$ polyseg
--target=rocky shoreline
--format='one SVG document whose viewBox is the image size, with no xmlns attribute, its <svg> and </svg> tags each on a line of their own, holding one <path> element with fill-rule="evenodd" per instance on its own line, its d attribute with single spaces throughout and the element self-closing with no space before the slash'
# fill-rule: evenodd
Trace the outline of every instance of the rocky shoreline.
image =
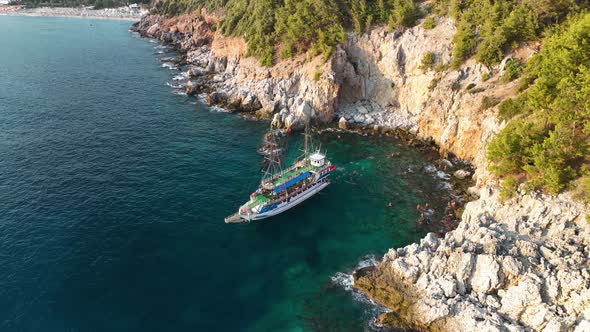
<svg viewBox="0 0 590 332">
<path fill-rule="evenodd" d="M 436 144 L 443 154 L 451 153 L 474 164 L 477 186 L 469 189 L 478 199 L 467 204 L 458 228 L 439 238 L 430 233 L 418 244 L 390 250 L 376 267 L 365 268 L 355 274 L 355 288 L 393 311 L 379 318 L 382 324 L 440 331 L 590 331 L 590 265 L 588 247 L 590 240 L 587 208 L 574 202 L 566 193 L 553 198 L 537 194 L 520 196 L 504 203 L 499 200 L 494 178 L 488 174 L 485 154 L 487 142 L 505 125 L 498 120 L 496 107 L 484 102 L 514 95 L 517 83 L 500 83 L 507 58 L 496 68 L 487 68 L 470 60 L 459 69 L 452 70 L 445 66 L 451 58 L 452 38 L 456 28 L 450 19 L 438 19 L 435 29 L 425 30 L 420 26 L 402 31 L 388 32 L 380 27 L 365 35 L 350 34 L 346 43 L 327 61 L 302 55 L 267 68 L 259 66 L 258 60 L 246 57 L 246 43 L 240 38 L 223 36 L 213 29 L 219 17 L 213 13 L 203 12 L 175 17 L 147 16 L 132 26 L 131 30 L 171 46 L 180 53 L 180 58 L 170 59 L 171 64 L 187 65 L 186 84 L 178 86 L 190 95 L 199 93 L 212 105 L 270 120 L 278 127 L 301 128 L 308 120 L 320 124 L 337 124 L 340 128 L 406 136 L 420 144 Z M 537 45 L 524 45 L 511 56 L 525 60 L 537 51 Z M 435 54 L 437 69 L 422 69 L 421 59 L 428 51 Z"/>
<path fill-rule="evenodd" d="M 539 194 L 519 196 L 504 204 L 499 201 L 497 190 L 487 186 L 481 190 L 479 200 L 467 203 L 460 226 L 440 239 L 430 234 L 417 244 L 390 250 L 376 267 L 356 273 L 354 287 L 394 311 L 381 317 L 381 321 L 422 329 L 437 331 L 587 331 L 590 327 L 590 264 L 588 249 L 590 242 L 590 230 L 585 219 L 587 211 L 584 206 L 573 202 L 568 194 L 551 197 Z"/>
</svg>

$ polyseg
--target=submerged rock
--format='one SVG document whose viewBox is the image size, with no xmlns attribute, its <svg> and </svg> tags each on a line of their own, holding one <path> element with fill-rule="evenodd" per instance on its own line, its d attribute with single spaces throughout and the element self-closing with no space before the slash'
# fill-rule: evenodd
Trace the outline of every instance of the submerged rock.
<svg viewBox="0 0 590 332">
<path fill-rule="evenodd" d="M 255 96 L 248 92 L 243 90 L 238 91 L 233 91 L 230 93 L 220 91 L 216 91 L 209 94 L 207 98 L 207 103 L 210 105 L 217 105 L 227 109 L 228 110 L 234 112 L 234 111 L 245 112 L 253 112 L 261 108 L 261 104 Z"/>
</svg>

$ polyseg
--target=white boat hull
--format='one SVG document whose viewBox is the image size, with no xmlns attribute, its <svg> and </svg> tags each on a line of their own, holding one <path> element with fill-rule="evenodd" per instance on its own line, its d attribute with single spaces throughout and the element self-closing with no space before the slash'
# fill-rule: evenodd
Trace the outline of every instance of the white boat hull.
<svg viewBox="0 0 590 332">
<path fill-rule="evenodd" d="M 329 181 L 325 181 L 317 184 L 312 187 L 303 193 L 287 202 L 281 204 L 274 209 L 263 213 L 258 214 L 242 215 L 242 216 L 246 221 L 255 220 L 259 220 L 271 217 L 281 213 L 294 207 L 316 194 L 329 185 Z"/>
</svg>

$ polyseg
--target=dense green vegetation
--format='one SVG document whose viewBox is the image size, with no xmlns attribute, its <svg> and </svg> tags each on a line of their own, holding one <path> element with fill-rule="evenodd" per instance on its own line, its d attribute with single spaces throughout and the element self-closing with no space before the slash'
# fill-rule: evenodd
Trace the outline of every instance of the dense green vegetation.
<svg viewBox="0 0 590 332">
<path fill-rule="evenodd" d="M 555 24 L 563 22 L 567 17 L 588 8 L 590 4 L 588 0 L 500 0 L 496 1 L 484 0 L 436 0 L 435 11 L 439 14 L 450 15 L 456 19 L 458 30 L 454 38 L 453 63 L 455 67 L 459 65 L 466 59 L 474 55 L 478 61 L 487 65 L 492 65 L 501 61 L 505 54 L 517 46 L 519 42 L 539 39 L 545 30 Z"/>
<path fill-rule="evenodd" d="M 545 40 L 541 51 L 529 61 L 524 71 L 523 83 L 530 85 L 516 99 L 504 101 L 500 106 L 500 115 L 507 119 L 512 118 L 506 127 L 490 144 L 488 154 L 494 172 L 505 179 L 505 188 L 514 188 L 515 183 L 524 182 L 526 189 L 542 189 L 553 194 L 572 187 L 576 179 L 582 177 L 578 182 L 578 190 L 590 191 L 588 181 L 590 142 L 590 14 L 583 14 L 571 19 Z M 590 192 L 584 192 L 581 196 L 590 197 Z"/>
<path fill-rule="evenodd" d="M 156 4 L 156 12 L 166 15 L 175 15 L 205 7 L 209 9 L 224 8 L 224 18 L 220 25 L 221 31 L 225 34 L 243 36 L 248 42 L 248 54 L 259 57 L 263 65 L 271 65 L 276 57 L 285 58 L 310 50 L 313 55 L 322 54 L 327 59 L 332 53 L 334 47 L 346 40 L 346 31 L 366 32 L 376 24 L 387 24 L 392 29 L 398 26 L 413 26 L 422 15 L 417 3 L 412 0 L 164 0 Z"/>
<path fill-rule="evenodd" d="M 504 74 L 501 79 L 502 83 L 507 83 L 512 81 L 518 78 L 521 74 L 523 69 L 522 66 L 518 60 L 514 59 L 508 59 L 510 60 L 506 61 L 506 66 Z"/>
<path fill-rule="evenodd" d="M 455 67 L 471 56 L 475 56 L 477 60 L 487 65 L 496 64 L 520 42 L 541 39 L 544 32 L 555 24 L 561 23 L 568 17 L 590 7 L 590 0 L 436 0 L 420 3 L 414 0 L 211 0 L 164 0 L 156 3 L 156 11 L 165 15 L 175 15 L 206 7 L 210 9 L 224 8 L 225 17 L 222 24 L 223 33 L 244 36 L 249 42 L 249 53 L 260 58 L 263 64 L 271 64 L 275 56 L 288 57 L 311 48 L 316 53 L 322 53 L 327 57 L 331 54 L 333 47 L 345 39 L 345 31 L 366 32 L 376 24 L 387 24 L 391 30 L 401 26 L 409 27 L 415 25 L 420 17 L 430 13 L 440 16 L 451 16 L 456 20 L 458 30 L 454 38 L 453 63 Z M 431 15 L 425 20 L 425 28 L 432 29 L 437 23 Z"/>
</svg>

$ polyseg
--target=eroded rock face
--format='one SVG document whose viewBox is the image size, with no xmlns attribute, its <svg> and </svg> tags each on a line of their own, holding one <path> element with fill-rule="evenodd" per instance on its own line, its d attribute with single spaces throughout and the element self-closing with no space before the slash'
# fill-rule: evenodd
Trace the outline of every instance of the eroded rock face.
<svg viewBox="0 0 590 332">
<path fill-rule="evenodd" d="M 375 270 L 355 281 L 356 287 L 398 313 L 406 322 L 420 328 L 449 331 L 556 331 L 583 330 L 587 327 L 590 310 L 590 227 L 584 219 L 587 211 L 565 194 L 555 197 L 539 195 L 522 195 L 505 204 L 500 203 L 496 191 L 488 187 L 480 191 L 481 199 L 467 204 L 461 225 L 442 239 L 436 239 L 431 233 L 418 244 L 389 251 Z"/>
<path fill-rule="evenodd" d="M 271 67 L 261 67 L 257 59 L 245 56 L 247 47 L 243 39 L 221 35 L 211 29 L 218 18 L 203 11 L 202 13 L 169 18 L 151 15 L 141 20 L 132 28 L 146 36 L 157 38 L 172 45 L 183 54 L 189 67 L 187 76 L 197 79 L 198 93 L 217 94 L 211 101 L 221 100 L 220 105 L 226 107 L 227 101 L 239 99 L 236 95 L 246 91 L 259 101 L 255 106 L 242 109 L 272 120 L 275 126 L 299 128 L 309 121 L 324 123 L 345 119 L 347 127 L 381 128 L 385 129 L 400 128 L 423 138 L 433 138 L 443 150 L 452 152 L 462 159 L 470 160 L 477 168 L 476 179 L 485 171 L 485 146 L 494 133 L 502 127 L 496 119 L 496 108 L 480 109 L 484 96 L 501 98 L 513 94 L 515 83 L 499 84 L 502 65 L 492 71 L 491 79 L 483 81 L 482 76 L 491 72 L 488 68 L 470 61 L 456 71 L 446 67 L 451 60 L 452 38 L 456 30 L 450 19 L 440 19 L 436 27 L 430 31 L 419 26 L 400 32 L 387 32 L 385 28 L 377 28 L 367 34 L 349 34 L 347 42 L 333 51 L 333 56 L 326 62 L 320 57 L 309 59 L 304 55 L 280 62 Z M 421 59 L 429 52 L 434 53 L 439 70 L 421 68 Z M 216 98 L 221 94 L 228 98 Z"/>
<path fill-rule="evenodd" d="M 366 127 L 376 125 L 382 128 L 402 128 L 422 138 L 432 138 L 445 151 L 451 151 L 460 158 L 471 161 L 477 167 L 475 178 L 487 179 L 485 149 L 488 142 L 504 125 L 497 120 L 497 107 L 485 108 L 481 106 L 484 98 L 500 100 L 515 94 L 516 81 L 505 85 L 499 81 L 504 69 L 502 64 L 490 69 L 470 59 L 457 70 L 449 68 L 452 52 L 452 39 L 456 31 L 453 20 L 439 18 L 435 29 L 427 30 L 420 25 L 402 32 L 388 32 L 383 28 L 377 28 L 364 35 L 350 34 L 343 50 L 347 57 L 333 60 L 337 81 L 340 85 L 337 113 L 337 117 L 344 117 L 348 123 Z M 434 53 L 436 61 L 433 69 L 424 69 L 421 62 L 428 52 Z M 524 57 L 529 57 L 534 51 L 522 52 Z"/>
<path fill-rule="evenodd" d="M 339 85 L 334 81 L 333 61 L 324 61 L 319 57 L 308 60 L 305 55 L 279 62 L 272 67 L 261 67 L 258 59 L 245 56 L 247 47 L 245 41 L 239 38 L 224 36 L 213 31 L 212 27 L 218 19 L 215 15 L 211 15 L 204 10 L 199 14 L 184 15 L 172 18 L 166 18 L 156 15 L 146 16 L 131 28 L 146 37 L 156 38 L 172 46 L 183 55 L 184 61 L 190 66 L 185 76 L 196 79 L 194 91 L 205 93 L 208 103 L 221 106 L 229 110 L 254 113 L 261 117 L 273 119 L 273 124 L 279 127 L 303 128 L 306 122 L 313 121 L 327 123 L 333 120 L 336 107 Z M 336 52 L 334 59 L 345 56 L 343 52 Z"/>
</svg>

